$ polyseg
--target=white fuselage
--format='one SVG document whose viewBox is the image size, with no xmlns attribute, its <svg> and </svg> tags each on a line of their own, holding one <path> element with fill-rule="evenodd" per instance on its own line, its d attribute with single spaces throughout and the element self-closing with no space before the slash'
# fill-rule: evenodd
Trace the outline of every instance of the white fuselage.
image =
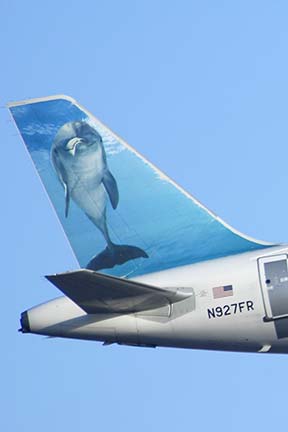
<svg viewBox="0 0 288 432">
<path fill-rule="evenodd" d="M 110 314 L 87 314 L 67 297 L 61 297 L 28 310 L 29 332 L 58 337 L 76 338 L 140 346 L 159 346 L 226 350 L 256 352 L 279 352 L 288 353 L 288 290 L 285 298 L 285 285 L 288 279 L 283 272 L 282 266 L 272 265 L 272 270 L 281 267 L 282 271 L 277 280 L 281 282 L 277 286 L 265 272 L 271 271 L 270 267 L 265 267 L 265 263 L 276 262 L 287 263 L 288 245 L 283 245 L 176 268 L 135 278 L 135 280 L 157 287 L 176 288 L 193 293 L 191 297 L 173 305 L 138 313 L 124 315 Z M 277 314 L 274 303 L 278 287 L 281 292 L 281 314 Z M 220 289 L 225 286 L 232 286 L 227 296 L 222 297 Z M 286 312 L 285 300 L 287 304 Z"/>
</svg>

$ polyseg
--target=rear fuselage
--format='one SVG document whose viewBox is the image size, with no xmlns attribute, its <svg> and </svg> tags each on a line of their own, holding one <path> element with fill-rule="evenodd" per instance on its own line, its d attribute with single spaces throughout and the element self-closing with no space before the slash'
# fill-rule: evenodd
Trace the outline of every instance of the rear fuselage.
<svg viewBox="0 0 288 432">
<path fill-rule="evenodd" d="M 83 339 L 140 346 L 159 346 L 255 352 L 275 352 L 288 353 L 288 275 L 287 262 L 288 248 L 286 244 L 276 247 L 255 251 L 176 268 L 135 278 L 137 280 L 149 285 L 165 288 L 175 288 L 192 293 L 189 298 L 172 305 L 152 310 L 125 315 L 113 314 L 87 314 L 67 297 L 61 297 L 30 309 L 22 315 L 22 331 L 51 336 Z"/>
</svg>

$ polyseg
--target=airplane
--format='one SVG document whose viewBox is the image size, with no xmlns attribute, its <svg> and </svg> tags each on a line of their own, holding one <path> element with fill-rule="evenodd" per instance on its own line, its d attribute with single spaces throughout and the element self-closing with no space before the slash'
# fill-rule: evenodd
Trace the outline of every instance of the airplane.
<svg viewBox="0 0 288 432">
<path fill-rule="evenodd" d="M 45 277 L 65 295 L 27 310 L 21 314 L 21 332 L 57 337 L 99 341 L 106 345 L 114 344 L 144 347 L 168 347 L 262 353 L 288 353 L 288 245 L 258 241 L 239 232 L 227 224 L 155 167 L 72 98 L 64 94 L 10 103 L 8 107 L 62 225 L 79 264 L 75 270 Z"/>
</svg>

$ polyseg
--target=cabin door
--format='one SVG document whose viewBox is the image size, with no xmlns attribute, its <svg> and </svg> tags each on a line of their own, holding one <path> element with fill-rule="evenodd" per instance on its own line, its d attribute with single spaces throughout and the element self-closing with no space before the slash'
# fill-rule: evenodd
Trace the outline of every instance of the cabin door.
<svg viewBox="0 0 288 432">
<path fill-rule="evenodd" d="M 262 290 L 266 314 L 266 319 L 275 319 L 288 316 L 288 276 L 287 255 L 279 255 L 262 258 L 258 260 L 260 279 Z"/>
</svg>

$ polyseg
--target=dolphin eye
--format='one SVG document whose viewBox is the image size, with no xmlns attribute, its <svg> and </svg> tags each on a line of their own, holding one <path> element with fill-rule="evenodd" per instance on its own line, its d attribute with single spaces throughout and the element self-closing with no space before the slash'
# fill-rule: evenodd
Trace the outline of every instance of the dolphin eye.
<svg viewBox="0 0 288 432">
<path fill-rule="evenodd" d="M 96 136 L 93 130 L 87 128 L 85 131 L 85 137 L 87 141 L 95 140 Z"/>
<path fill-rule="evenodd" d="M 90 139 L 95 139 L 96 137 L 95 133 L 90 131 L 87 135 Z"/>
</svg>

